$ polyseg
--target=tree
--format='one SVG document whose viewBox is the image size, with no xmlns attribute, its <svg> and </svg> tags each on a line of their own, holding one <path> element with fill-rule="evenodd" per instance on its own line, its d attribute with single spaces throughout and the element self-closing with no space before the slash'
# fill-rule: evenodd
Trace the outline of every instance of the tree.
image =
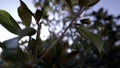
<svg viewBox="0 0 120 68">
<path fill-rule="evenodd" d="M 21 68 L 104 68 L 109 68 L 113 66 L 119 68 L 120 59 L 119 52 L 119 46 L 115 46 L 118 44 L 114 44 L 119 41 L 120 33 L 119 28 L 120 30 L 120 26 L 115 23 L 120 17 L 120 16 L 114 17 L 113 15 L 109 15 L 106 13 L 108 12 L 103 10 L 103 8 L 97 11 L 93 11 L 92 13 L 83 15 L 83 12 L 87 10 L 99 2 L 99 0 L 74 0 L 76 1 L 68 0 L 40 0 L 36 1 L 34 0 L 35 8 L 36 6 L 36 11 L 35 13 L 31 12 L 31 11 L 25 3 L 21 0 L 20 1 L 20 7 L 18 7 L 18 14 L 22 21 L 21 23 L 17 23 L 12 17 L 9 13 L 4 10 L 0 10 L 0 23 L 9 31 L 19 36 L 0 43 L 0 45 L 3 50 L 1 56 L 2 59 L 4 63 L 2 66 L 4 68 L 14 68 L 12 67 Z M 42 40 L 40 36 L 42 27 L 42 25 L 48 26 L 50 34 L 48 38 L 44 41 Z M 26 37 L 26 36 L 30 39 L 23 41 L 22 38 Z M 33 24 L 31 21 L 32 17 L 36 20 Z M 26 28 L 22 28 L 18 25 L 21 24 Z M 37 28 L 36 30 L 34 26 L 32 26 L 34 23 Z M 20 48 L 22 47 L 24 46 L 24 49 Z M 36 36 L 35 38 L 32 36 Z M 108 56 L 113 55 L 110 57 Z"/>
</svg>

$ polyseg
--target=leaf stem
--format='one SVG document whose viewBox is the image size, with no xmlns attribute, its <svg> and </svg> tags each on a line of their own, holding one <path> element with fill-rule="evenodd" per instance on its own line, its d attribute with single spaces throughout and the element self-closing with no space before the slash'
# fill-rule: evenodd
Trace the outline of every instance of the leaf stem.
<svg viewBox="0 0 120 68">
<path fill-rule="evenodd" d="M 38 26 L 37 30 L 36 41 L 37 39 L 36 51 L 35 49 L 34 61 L 33 63 L 35 64 L 37 61 L 38 49 L 39 47 L 40 35 L 41 23 L 38 23 L 37 26 Z M 36 23 L 37 23 L 37 22 L 36 21 Z"/>
</svg>

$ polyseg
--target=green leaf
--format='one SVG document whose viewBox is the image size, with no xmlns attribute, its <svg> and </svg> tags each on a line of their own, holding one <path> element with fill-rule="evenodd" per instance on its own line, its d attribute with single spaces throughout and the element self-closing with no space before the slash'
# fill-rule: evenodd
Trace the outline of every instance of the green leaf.
<svg viewBox="0 0 120 68">
<path fill-rule="evenodd" d="M 3 50 L 1 56 L 3 60 L 11 62 L 24 62 L 30 60 L 27 58 L 29 58 L 27 53 L 24 52 L 20 49 L 6 49 L 8 50 Z"/>
<path fill-rule="evenodd" d="M 47 9 L 44 5 L 44 7 L 42 7 L 41 11 L 42 9 L 42 17 L 43 19 L 47 19 L 48 17 L 47 12 L 48 14 L 48 7 Z"/>
<path fill-rule="evenodd" d="M 39 10 L 36 10 L 34 17 L 37 23 L 38 23 L 42 16 L 42 11 L 38 9 Z"/>
<path fill-rule="evenodd" d="M 34 55 L 36 55 L 36 49 L 38 54 L 39 52 L 39 55 L 41 55 L 42 49 L 42 41 L 40 40 L 30 39 L 28 45 L 28 46 L 31 51 L 32 55 L 36 56 Z"/>
<path fill-rule="evenodd" d="M 2 24 L 2 26 L 3 26 L 9 31 L 15 34 L 17 34 L 17 31 L 21 29 L 20 28 L 18 24 L 17 23 L 13 18 L 8 12 L 4 10 L 0 10 L 0 24 Z"/>
<path fill-rule="evenodd" d="M 67 52 L 62 53 L 62 55 L 60 57 L 60 64 L 62 64 L 66 63 L 70 61 L 74 58 L 76 58 L 74 57 L 80 53 L 80 51 L 72 51 L 71 53 L 67 53 Z"/>
<path fill-rule="evenodd" d="M 17 37 L 15 38 L 14 38 L 4 41 L 3 44 L 6 48 L 7 49 L 12 49 L 20 47 L 18 45 L 19 38 Z"/>
<path fill-rule="evenodd" d="M 72 59 L 81 52 L 79 51 L 73 51 L 69 54 L 68 55 L 66 59 L 66 61 L 68 61 Z"/>
<path fill-rule="evenodd" d="M 32 53 L 33 54 L 35 55 L 36 53 L 35 54 L 36 50 L 38 41 L 34 40 L 36 39 L 31 39 L 29 42 L 28 46 Z"/>
<path fill-rule="evenodd" d="M 81 8 L 85 7 L 88 3 L 89 1 L 89 0 L 78 0 L 78 3 Z"/>
<path fill-rule="evenodd" d="M 88 4 L 86 5 L 89 7 L 91 7 L 98 3 L 100 0 L 90 0 Z"/>
<path fill-rule="evenodd" d="M 1 68 L 30 68 L 32 67 L 28 65 L 28 66 L 25 64 L 19 63 L 15 63 L 17 62 L 12 63 L 6 62 L 8 63 L 4 63 Z"/>
<path fill-rule="evenodd" d="M 30 27 L 31 23 L 31 21 L 33 14 L 28 8 L 25 3 L 21 0 L 20 0 L 20 4 L 21 4 L 19 8 L 18 6 L 18 14 L 21 19 L 23 24 L 27 27 Z"/>
<path fill-rule="evenodd" d="M 27 53 L 23 52 L 20 48 L 19 45 L 18 41 L 19 43 L 20 38 L 18 37 L 14 37 L 16 38 L 9 39 L 3 42 L 2 44 L 2 48 L 3 50 L 1 56 L 2 54 L 2 58 L 6 61 L 17 62 L 23 62 L 28 60 Z"/>
<path fill-rule="evenodd" d="M 24 37 L 25 36 L 30 36 L 35 34 L 36 32 L 36 30 L 32 28 L 25 28 L 25 29 L 18 31 L 18 34 L 20 38 Z"/>
<path fill-rule="evenodd" d="M 99 52 L 100 54 L 102 52 L 103 48 L 103 43 L 104 43 L 100 36 L 97 35 L 93 33 L 88 31 L 88 29 L 87 29 L 82 26 L 76 26 L 76 28 L 80 35 L 91 41 L 95 46 Z"/>
<path fill-rule="evenodd" d="M 101 0 L 79 0 L 78 3 L 81 8 L 85 7 L 86 8 L 92 7 L 93 6 L 99 2 Z"/>
<path fill-rule="evenodd" d="M 91 22 L 89 18 L 84 19 L 80 20 L 82 24 L 90 24 L 90 22 Z"/>
</svg>

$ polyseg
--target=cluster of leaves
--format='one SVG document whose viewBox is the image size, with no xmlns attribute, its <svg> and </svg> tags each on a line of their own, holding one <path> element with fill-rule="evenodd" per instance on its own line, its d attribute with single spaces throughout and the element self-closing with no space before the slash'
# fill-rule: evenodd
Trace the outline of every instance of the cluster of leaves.
<svg viewBox="0 0 120 68">
<path fill-rule="evenodd" d="M 2 52 L 1 57 L 4 62 L 2 66 L 4 68 L 15 68 L 13 67 L 20 68 L 100 68 L 102 67 L 109 68 L 112 66 L 119 66 L 120 61 L 119 63 L 120 58 L 119 53 L 119 47 L 115 47 L 115 42 L 119 41 L 120 34 L 119 30 L 120 30 L 119 25 L 115 24 L 114 20 L 118 20 L 120 17 L 115 17 L 111 15 L 108 15 L 106 11 L 105 13 L 102 8 L 98 11 L 94 11 L 93 13 L 89 14 L 88 13 L 89 17 L 93 17 L 96 19 L 92 21 L 91 22 L 89 18 L 82 19 L 81 15 L 83 11 L 93 6 L 99 2 L 99 0 L 74 0 L 76 1 L 68 0 L 38 0 L 38 2 L 34 1 L 35 5 L 37 9 L 35 13 L 32 13 L 30 9 L 27 6 L 22 0 L 20 0 L 20 7 L 18 7 L 18 14 L 22 21 L 22 23 L 25 27 L 23 30 L 19 25 L 12 17 L 9 13 L 4 10 L 0 10 L 0 24 L 1 24 L 9 31 L 19 36 L 14 38 L 6 40 L 0 43 L 0 47 L 2 48 Z M 49 28 L 50 35 L 48 39 L 44 41 L 41 40 L 40 36 L 41 32 L 40 32 L 42 23 L 43 24 L 50 27 Z M 57 34 L 55 29 L 60 22 L 62 22 L 63 26 L 61 26 L 62 28 Z M 35 19 L 35 25 L 37 25 L 37 29 L 35 29 L 31 26 L 32 22 L 31 23 L 32 17 Z M 21 42 L 20 44 L 21 39 L 25 37 L 25 36 L 29 36 L 29 40 Z M 49 12 L 53 13 L 52 17 L 53 16 L 55 16 L 52 20 L 48 18 L 50 17 Z M 67 40 L 72 39 L 72 44 L 67 43 L 70 41 L 63 40 L 67 37 Z M 65 10 L 68 14 L 68 15 L 64 17 L 64 13 L 62 16 L 61 12 L 65 12 Z M 27 43 L 27 46 L 23 49 L 19 46 L 24 46 L 25 44 L 23 43 Z M 58 18 L 60 18 L 60 19 L 56 19 L 57 15 L 53 15 L 58 13 Z M 35 37 L 37 38 L 33 38 L 33 35 L 37 36 Z M 111 54 L 113 55 L 109 58 L 108 58 Z M 96 34 L 93 32 L 97 31 L 97 33 Z M 75 8 L 77 5 L 77 9 Z M 63 17 L 62 18 L 59 17 L 61 16 Z M 56 24 L 53 23 L 56 22 Z M 111 62 L 116 62 L 114 63 Z"/>
<path fill-rule="evenodd" d="M 90 42 L 82 37 L 80 38 L 76 38 L 74 42 L 73 43 L 72 48 L 79 50 L 80 50 L 79 60 L 81 67 L 82 68 L 110 68 L 114 67 L 118 68 L 120 67 L 119 63 L 120 59 L 118 58 L 120 58 L 119 54 L 120 50 L 119 52 L 120 45 L 119 47 L 120 44 L 118 43 L 120 40 L 120 36 L 119 38 L 120 34 L 119 35 L 120 31 L 120 25 L 116 22 L 118 22 L 120 18 L 119 19 L 119 15 L 117 16 L 109 15 L 107 11 L 106 11 L 102 8 L 101 8 L 97 11 L 93 11 L 92 13 L 88 14 L 92 19 L 92 20 L 91 24 L 85 23 L 86 27 L 91 31 L 95 33 L 100 35 L 102 38 L 104 42 L 104 44 L 102 50 L 103 53 L 101 53 L 101 56 L 98 52 L 91 42 Z"/>
<path fill-rule="evenodd" d="M 2 52 L 1 57 L 5 62 L 5 65 L 4 63 L 3 68 L 10 67 L 10 68 L 15 67 L 17 68 L 18 67 L 22 68 L 19 66 L 26 67 L 29 65 L 26 65 L 32 61 L 31 59 L 33 59 L 33 56 L 30 56 L 30 53 L 32 52 L 28 52 L 28 50 L 31 46 L 30 45 L 30 41 L 32 40 L 31 36 L 35 34 L 37 31 L 32 27 L 30 27 L 32 18 L 32 16 L 35 18 L 37 26 L 38 24 L 40 23 L 38 23 L 42 16 L 42 14 L 40 10 L 37 10 L 35 14 L 32 13 L 28 8 L 25 3 L 21 0 L 20 1 L 20 7 L 18 7 L 18 14 L 22 21 L 22 24 L 26 27 L 22 29 L 19 25 L 8 12 L 4 10 L 0 10 L 0 21 L 1 25 L 3 25 L 8 31 L 17 35 L 19 36 L 11 39 L 9 39 L 4 41 L 0 43 L 0 47 L 2 48 Z M 23 38 L 24 37 L 26 37 L 24 36 L 29 36 L 29 41 L 28 45 L 29 43 L 28 49 L 26 49 L 22 50 L 22 47 L 21 49 L 20 44 L 23 44 L 18 42 Z"/>
</svg>

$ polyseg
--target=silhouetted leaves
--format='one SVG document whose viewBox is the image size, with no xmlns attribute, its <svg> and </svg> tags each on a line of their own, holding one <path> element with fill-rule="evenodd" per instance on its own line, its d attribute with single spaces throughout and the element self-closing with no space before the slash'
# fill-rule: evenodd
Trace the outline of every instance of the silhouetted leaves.
<svg viewBox="0 0 120 68">
<path fill-rule="evenodd" d="M 20 1 L 20 7 L 18 7 L 18 14 L 22 21 L 22 22 L 26 27 L 30 27 L 31 23 L 32 16 L 33 14 L 28 8 L 25 3 L 21 0 Z"/>
<path fill-rule="evenodd" d="M 95 5 L 96 4 L 101 0 L 78 0 L 78 3 L 81 8 L 84 8 L 82 7 L 87 8 L 88 8 Z"/>
<path fill-rule="evenodd" d="M 24 62 L 28 61 L 28 58 L 27 53 L 23 52 L 20 48 L 19 45 L 18 41 L 19 43 L 19 38 L 17 37 L 15 38 L 4 41 L 2 45 L 3 47 L 2 48 L 3 50 L 1 55 L 3 60 L 11 62 Z"/>
<path fill-rule="evenodd" d="M 90 24 L 90 22 L 91 22 L 89 18 L 85 19 L 80 20 L 82 24 Z"/>
<path fill-rule="evenodd" d="M 86 6 L 89 2 L 89 0 L 78 0 L 78 5 L 79 3 L 80 8 L 86 7 Z"/>
<path fill-rule="evenodd" d="M 98 50 L 100 54 L 103 48 L 103 43 L 104 43 L 100 36 L 97 35 L 93 33 L 88 31 L 88 29 L 87 29 L 82 26 L 76 26 L 76 28 L 80 35 L 91 41 L 95 46 Z"/>
<path fill-rule="evenodd" d="M 25 36 L 31 36 L 35 34 L 36 32 L 37 31 L 33 28 L 27 28 L 23 29 L 19 31 L 18 32 L 19 37 L 21 38 Z"/>
<path fill-rule="evenodd" d="M 6 40 L 7 41 L 0 42 L 0 46 L 3 50 L 1 54 L 2 60 L 6 61 L 5 62 L 3 68 L 15 68 L 13 67 L 20 68 L 104 68 L 117 67 L 119 68 L 119 62 L 120 58 L 119 53 L 120 48 L 117 47 L 119 47 L 120 31 L 119 32 L 120 26 L 115 23 L 119 20 L 120 16 L 107 15 L 109 13 L 102 8 L 97 11 L 95 11 L 90 14 L 88 14 L 90 18 L 81 18 L 84 14 L 79 18 L 77 17 L 74 18 L 74 14 L 76 15 L 79 10 L 85 10 L 88 8 L 93 6 L 99 2 L 101 0 L 63 0 L 65 1 L 59 0 L 34 0 L 36 4 L 37 2 L 36 8 L 37 8 L 35 13 L 34 14 L 30 11 L 25 3 L 21 0 L 20 1 L 20 6 L 18 9 L 18 13 L 21 19 L 23 24 L 27 27 L 23 29 L 21 29 L 11 16 L 10 17 L 9 13 L 3 10 L 0 10 L 0 23 L 9 31 L 13 33 L 18 34 L 18 37 Z M 49 29 L 50 34 L 47 40 L 42 41 L 40 37 L 39 36 L 41 33 L 41 24 L 39 21 L 46 25 Z M 36 22 L 35 26 L 40 27 L 40 28 L 39 28 L 35 30 L 34 27 L 30 26 L 32 24 L 31 19 L 32 15 L 33 16 Z M 28 36 L 29 38 L 28 40 L 21 44 L 24 45 L 23 47 L 19 42 L 19 39 L 21 42 L 24 36 Z M 45 54 L 46 50 L 55 42 L 57 43 Z M 59 27 L 58 24 L 62 25 L 62 29 L 60 25 L 61 30 L 56 32 L 57 29 L 54 29 L 54 27 Z M 70 22 L 73 24 L 68 27 L 68 31 L 66 28 Z M 56 41 L 56 39 L 61 35 L 63 37 Z M 73 7 L 76 10 L 75 13 L 71 11 L 74 11 Z M 66 52 L 69 48 L 71 52 Z M 63 33 L 65 29 L 65 34 L 61 34 Z M 73 25 L 75 24 L 79 24 L 79 26 L 77 25 Z M 90 19 L 93 21 L 91 23 Z M 94 20 L 91 19 L 92 17 Z M 51 15 L 54 14 L 56 15 Z M 102 58 L 101 56 L 102 53 Z M 43 56 L 42 58 L 40 57 Z"/>
<path fill-rule="evenodd" d="M 89 2 L 87 6 L 89 7 L 93 6 L 99 2 L 101 0 L 89 0 Z"/>
<path fill-rule="evenodd" d="M 43 14 L 41 10 L 37 9 L 39 10 L 36 10 L 34 17 L 35 17 L 36 22 L 39 22 L 40 18 L 41 20 L 42 14 Z"/>
</svg>

